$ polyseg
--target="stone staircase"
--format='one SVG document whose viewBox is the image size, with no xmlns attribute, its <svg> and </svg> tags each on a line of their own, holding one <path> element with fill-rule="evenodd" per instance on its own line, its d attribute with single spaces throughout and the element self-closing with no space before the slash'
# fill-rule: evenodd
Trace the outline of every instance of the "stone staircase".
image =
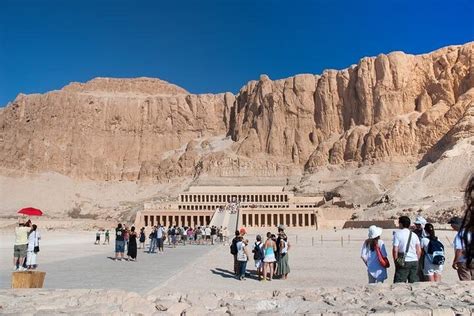
<svg viewBox="0 0 474 316">
<path fill-rule="evenodd" d="M 210 223 L 210 226 L 223 227 L 227 227 L 227 231 L 231 234 L 237 229 L 238 229 L 238 225 L 239 213 L 240 211 L 238 207 L 236 208 L 236 212 L 232 213 L 231 214 L 230 207 L 226 207 L 223 211 L 219 212 L 219 208 L 215 211 Z"/>
</svg>

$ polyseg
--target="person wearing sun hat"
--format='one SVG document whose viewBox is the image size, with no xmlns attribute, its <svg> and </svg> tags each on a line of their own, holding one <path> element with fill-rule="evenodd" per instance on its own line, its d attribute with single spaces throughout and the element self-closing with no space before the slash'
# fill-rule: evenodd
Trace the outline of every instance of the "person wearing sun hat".
<svg viewBox="0 0 474 316">
<path fill-rule="evenodd" d="M 367 268 L 368 276 L 369 283 L 383 283 L 387 278 L 387 269 L 380 261 L 379 254 L 388 262 L 386 249 L 384 243 L 380 238 L 383 230 L 379 227 L 373 225 L 369 227 L 368 234 L 368 239 L 364 243 L 361 250 L 361 258 L 365 264 Z"/>
</svg>

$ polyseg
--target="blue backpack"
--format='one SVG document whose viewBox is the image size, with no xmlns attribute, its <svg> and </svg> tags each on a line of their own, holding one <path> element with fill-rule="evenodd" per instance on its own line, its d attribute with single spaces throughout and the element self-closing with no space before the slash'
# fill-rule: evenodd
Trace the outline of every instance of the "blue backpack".
<svg viewBox="0 0 474 316">
<path fill-rule="evenodd" d="M 430 239 L 430 241 L 428 245 L 428 253 L 427 251 L 428 258 L 431 263 L 435 265 L 441 265 L 445 263 L 445 259 L 444 248 L 443 244 L 436 238 L 432 238 L 434 239 Z"/>
</svg>

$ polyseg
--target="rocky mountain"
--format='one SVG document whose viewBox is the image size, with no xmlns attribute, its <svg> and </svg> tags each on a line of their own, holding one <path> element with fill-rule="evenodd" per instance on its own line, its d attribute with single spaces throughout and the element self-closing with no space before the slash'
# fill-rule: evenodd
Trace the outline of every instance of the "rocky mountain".
<svg viewBox="0 0 474 316">
<path fill-rule="evenodd" d="M 145 78 L 125 79 L 97 78 L 85 83 L 72 83 L 60 90 L 42 94 L 20 95 L 0 111 L 0 172 L 4 177 L 56 173 L 77 181 L 130 181 L 156 184 L 203 178 L 224 177 L 262 179 L 296 179 L 296 189 L 315 191 L 311 187 L 314 179 L 324 191 L 338 188 L 348 196 L 346 188 L 340 188 L 341 182 L 333 172 L 334 186 L 323 185 L 325 175 L 332 170 L 353 169 L 339 173 L 353 179 L 360 170 L 374 170 L 371 165 L 382 164 L 382 169 L 357 181 L 361 192 L 372 198 L 403 177 L 407 177 L 418 169 L 456 153 L 460 168 L 458 176 L 464 177 L 473 170 L 474 134 L 474 42 L 458 46 L 449 46 L 428 54 L 414 55 L 398 52 L 365 58 L 344 70 L 328 70 L 319 75 L 305 74 L 274 81 L 263 75 L 256 81 L 249 81 L 235 96 L 231 93 L 213 94 L 192 94 L 177 86 L 158 79 Z M 396 165 L 397 172 L 388 177 L 391 182 L 384 182 L 384 172 Z M 439 164 L 446 170 L 447 163 Z"/>
</svg>

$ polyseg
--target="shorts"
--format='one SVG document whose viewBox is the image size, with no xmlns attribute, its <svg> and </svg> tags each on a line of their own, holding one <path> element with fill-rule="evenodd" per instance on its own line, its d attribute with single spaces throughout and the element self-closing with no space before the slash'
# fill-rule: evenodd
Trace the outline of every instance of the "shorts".
<svg viewBox="0 0 474 316">
<path fill-rule="evenodd" d="M 426 276 L 432 276 L 435 274 L 441 275 L 441 274 L 443 270 L 443 265 L 439 265 L 427 264 L 425 260 L 425 265 L 423 269 L 423 274 Z"/>
<path fill-rule="evenodd" d="M 163 248 L 163 238 L 157 238 L 157 244 L 158 248 Z"/>
<path fill-rule="evenodd" d="M 210 240 L 210 235 L 206 235 L 206 240 Z"/>
<path fill-rule="evenodd" d="M 125 248 L 125 241 L 121 241 L 117 240 L 116 243 L 115 248 L 115 252 L 118 253 L 123 253 Z"/>
<path fill-rule="evenodd" d="M 21 245 L 14 245 L 14 256 L 15 258 L 20 257 L 26 257 L 27 254 L 28 244 L 25 244 Z"/>
</svg>

